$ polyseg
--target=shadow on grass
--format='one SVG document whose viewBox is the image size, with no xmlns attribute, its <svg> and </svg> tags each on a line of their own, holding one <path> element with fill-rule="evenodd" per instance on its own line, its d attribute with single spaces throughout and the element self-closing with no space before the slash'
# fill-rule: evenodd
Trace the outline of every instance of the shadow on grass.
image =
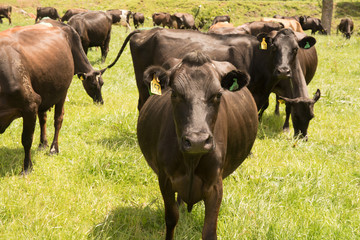
<svg viewBox="0 0 360 240">
<path fill-rule="evenodd" d="M 103 138 L 97 141 L 100 144 L 109 149 L 118 148 L 122 146 L 135 147 L 139 146 L 138 145 L 137 140 L 137 136 L 136 131 L 130 128 L 119 126 L 115 126 L 117 127 L 114 127 L 113 135 L 109 137 L 105 138 Z"/>
<path fill-rule="evenodd" d="M 0 177 L 4 177 L 6 176 L 19 174 L 22 168 L 23 161 L 24 157 L 24 151 L 22 147 L 14 148 L 16 149 L 3 147 L 1 148 L 0 149 Z M 31 151 L 31 152 L 33 156 L 33 151 Z"/>
<path fill-rule="evenodd" d="M 282 132 L 282 127 L 284 123 L 284 119 L 283 114 L 280 114 L 280 116 L 274 114 L 274 112 L 269 109 L 268 111 L 269 112 L 264 114 L 260 123 L 259 124 L 258 133 L 257 137 L 260 139 L 269 138 L 275 138 L 279 136 Z"/>
<path fill-rule="evenodd" d="M 336 4 L 335 13 L 335 17 L 338 18 L 350 16 L 353 17 L 360 17 L 360 2 L 339 2 L 337 3 Z"/>
<path fill-rule="evenodd" d="M 90 231 L 88 235 L 88 239 L 158 239 L 163 239 L 165 232 L 164 216 L 162 212 L 163 209 L 155 210 L 148 207 L 143 208 L 139 207 L 119 207 L 106 216 L 103 222 L 96 224 Z"/>
</svg>

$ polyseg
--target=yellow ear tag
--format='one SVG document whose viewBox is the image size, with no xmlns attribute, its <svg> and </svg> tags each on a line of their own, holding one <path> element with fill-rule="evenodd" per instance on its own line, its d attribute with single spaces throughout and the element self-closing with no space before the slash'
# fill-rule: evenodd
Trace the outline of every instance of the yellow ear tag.
<svg viewBox="0 0 360 240">
<path fill-rule="evenodd" d="M 281 99 L 280 99 L 277 101 L 281 104 L 284 104 L 285 102 L 285 100 Z"/>
<path fill-rule="evenodd" d="M 161 84 L 160 86 L 159 81 L 157 77 L 156 79 L 154 74 L 153 80 L 151 82 L 150 90 L 152 94 L 161 95 L 162 95 L 161 90 Z"/>
<path fill-rule="evenodd" d="M 80 76 L 80 80 L 83 81 L 84 79 L 84 77 L 82 76 Z"/>
<path fill-rule="evenodd" d="M 267 44 L 265 40 L 265 38 L 263 38 L 261 44 L 260 49 L 265 50 L 267 49 Z"/>
</svg>

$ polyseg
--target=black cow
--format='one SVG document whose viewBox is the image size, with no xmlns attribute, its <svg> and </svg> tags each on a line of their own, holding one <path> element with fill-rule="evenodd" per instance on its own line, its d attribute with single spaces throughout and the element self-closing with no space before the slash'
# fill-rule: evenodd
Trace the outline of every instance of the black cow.
<svg viewBox="0 0 360 240">
<path fill-rule="evenodd" d="M 68 9 L 65 13 L 61 19 L 62 22 L 69 21 L 70 18 L 75 15 L 81 13 L 89 11 L 85 9 Z"/>
<path fill-rule="evenodd" d="M 56 8 L 52 7 L 37 7 L 37 13 L 36 17 L 35 22 L 36 23 L 40 20 L 45 17 L 48 17 L 55 20 L 60 20 L 60 17 Z"/>
<path fill-rule="evenodd" d="M 169 72 L 158 66 L 148 68 L 144 75 L 144 84 L 150 89 L 151 82 L 158 80 L 161 87 L 162 95 L 151 96 L 140 111 L 138 120 L 137 133 L 139 145 L 147 162 L 157 175 L 165 207 L 166 239 L 173 239 L 174 232 L 179 216 L 178 206 L 175 197 L 175 192 L 187 204 L 189 212 L 195 203 L 203 200 L 205 204 L 205 216 L 202 234 L 202 239 L 216 239 L 217 220 L 223 193 L 222 179 L 231 174 L 244 160 L 248 156 L 255 140 L 258 125 L 256 104 L 246 86 L 249 76 L 239 71 L 230 63 L 212 61 L 201 52 L 187 54 Z M 228 91 L 235 83 L 238 87 L 231 89 L 235 92 Z"/>
<path fill-rule="evenodd" d="M 9 22 L 9 26 L 11 23 L 11 19 L 12 7 L 10 6 L 0 6 L 0 17 L 1 23 L 3 23 L 2 18 L 7 18 Z"/>
<path fill-rule="evenodd" d="M 131 31 L 130 23 L 129 20 L 131 15 L 132 15 L 131 11 L 127 10 L 113 9 L 111 10 L 107 10 L 106 13 L 108 13 L 112 18 L 112 23 L 114 24 L 118 23 L 123 26 L 130 30 Z"/>
<path fill-rule="evenodd" d="M 172 27 L 176 29 L 192 29 L 196 30 L 197 29 L 195 25 L 195 20 L 194 16 L 188 13 L 176 13 L 172 15 L 171 14 Z"/>
<path fill-rule="evenodd" d="M 213 25 L 219 22 L 226 22 L 230 23 L 230 16 L 228 15 L 223 15 L 221 16 L 216 16 L 213 20 L 212 24 L 210 25 Z"/>
<path fill-rule="evenodd" d="M 55 105 L 54 123 L 55 129 L 54 139 L 50 148 L 50 153 L 58 153 L 58 138 L 63 119 L 65 98 L 74 74 L 79 76 L 87 93 L 96 102 L 103 103 L 101 92 L 103 81 L 101 75 L 105 70 L 98 71 L 93 69 L 81 47 L 80 37 L 71 27 L 56 21 L 51 20 L 53 25 L 49 23 L 15 28 L 0 32 L 0 51 L 3 60 L 0 65 L 0 133 L 4 132 L 14 119 L 22 117 L 23 121 L 22 143 L 25 153 L 23 172 L 27 173 L 32 167 L 30 151 L 36 122 L 36 115 L 38 115 L 41 129 L 39 148 L 47 147 L 46 128 L 46 112 Z"/>
<path fill-rule="evenodd" d="M 102 62 L 105 62 L 109 49 L 109 44 L 111 35 L 112 19 L 107 13 L 100 11 L 90 11 L 74 15 L 67 23 L 76 30 L 80 36 L 83 48 L 86 54 L 87 54 L 89 47 L 100 46 L 102 58 Z"/>
<path fill-rule="evenodd" d="M 315 34 L 318 30 L 319 32 L 320 33 L 326 35 L 327 33 L 327 32 L 323 27 L 319 18 L 317 18 L 306 16 L 300 16 L 299 19 L 299 21 L 301 25 L 303 30 L 311 30 L 311 34 Z"/>
<path fill-rule="evenodd" d="M 337 27 L 337 34 L 339 30 L 341 32 L 342 32 L 347 39 L 350 39 L 353 32 L 354 25 L 353 21 L 349 18 L 345 18 L 341 19 L 340 23 Z"/>
<path fill-rule="evenodd" d="M 144 25 L 144 21 L 145 19 L 144 14 L 138 12 L 134 12 L 132 16 L 133 16 L 133 20 L 135 29 L 137 29 L 141 23 L 142 27 Z"/>
<path fill-rule="evenodd" d="M 288 29 L 283 29 L 278 32 L 271 38 L 265 36 L 259 39 L 250 35 L 236 34 L 230 35 L 208 34 L 186 30 L 185 31 L 159 28 L 150 30 L 134 31 L 128 36 L 114 62 L 107 67 L 112 67 L 120 56 L 128 40 L 130 40 L 130 46 L 139 94 L 138 110 L 142 107 L 149 95 L 148 89 L 143 83 L 143 73 L 150 65 L 162 65 L 170 58 L 182 58 L 184 53 L 196 50 L 202 51 L 215 60 L 220 61 L 226 61 L 230 62 L 240 70 L 247 72 L 251 77 L 248 87 L 253 95 L 259 111 L 259 118 L 261 118 L 263 112 L 268 106 L 268 99 L 270 94 L 281 79 L 281 76 L 290 76 L 294 86 L 306 86 L 304 77 L 299 66 L 299 62 L 296 58 L 298 48 L 307 48 L 313 46 L 316 41 L 313 37 L 308 36 L 298 39 L 292 30 Z M 290 98 L 307 98 L 306 87 L 300 91 L 296 91 L 289 96 L 283 96 Z M 295 107 L 292 112 L 301 118 L 303 109 Z M 297 123 L 294 126 L 295 134 L 305 128 Z M 260 43 L 265 41 L 268 44 L 266 49 L 260 49 Z M 294 114 L 291 118 L 295 118 Z M 281 61 L 286 60 L 290 62 Z"/>
</svg>

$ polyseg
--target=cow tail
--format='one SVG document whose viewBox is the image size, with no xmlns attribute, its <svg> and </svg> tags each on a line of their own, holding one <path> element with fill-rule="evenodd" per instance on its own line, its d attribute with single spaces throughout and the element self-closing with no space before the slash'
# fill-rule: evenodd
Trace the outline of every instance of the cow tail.
<svg viewBox="0 0 360 240">
<path fill-rule="evenodd" d="M 105 69 L 113 67 L 116 63 L 120 57 L 126 46 L 131 37 L 135 34 L 140 32 L 140 30 L 135 30 L 129 34 L 124 41 L 124 42 L 116 58 L 113 62 L 114 63 L 112 63 L 105 68 Z"/>
</svg>

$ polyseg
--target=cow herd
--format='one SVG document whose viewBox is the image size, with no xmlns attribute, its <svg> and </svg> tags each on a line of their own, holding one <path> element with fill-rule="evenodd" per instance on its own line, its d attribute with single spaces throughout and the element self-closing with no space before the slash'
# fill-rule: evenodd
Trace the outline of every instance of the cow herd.
<svg viewBox="0 0 360 240">
<path fill-rule="evenodd" d="M 139 96 L 138 103 L 139 115 L 137 133 L 140 148 L 148 164 L 158 176 L 161 193 L 165 204 L 166 239 L 172 239 L 179 216 L 178 203 L 185 202 L 190 212 L 193 205 L 203 199 L 205 206 L 205 219 L 202 233 L 203 239 L 216 239 L 217 220 L 223 193 L 222 180 L 236 170 L 249 154 L 256 138 L 258 123 L 269 104 L 269 95 L 274 92 L 279 100 L 286 102 L 286 117 L 283 129 L 288 131 L 290 115 L 293 123 L 294 137 L 306 138 L 310 121 L 314 116 L 314 105 L 321 96 L 319 88 L 311 98 L 307 86 L 315 75 L 318 62 L 315 37 L 306 35 L 303 30 L 311 29 L 311 33 L 327 33 L 319 19 L 307 16 L 295 17 L 285 17 L 277 15 L 272 18 L 265 18 L 236 27 L 230 23 L 230 16 L 215 16 L 212 26 L 207 33 L 199 31 L 195 25 L 195 17 L 187 13 L 154 13 L 152 17 L 154 26 L 160 25 L 164 28 L 135 30 L 127 36 L 115 60 L 102 70 L 94 70 L 86 55 L 89 47 L 100 46 L 103 63 L 108 55 L 112 24 L 119 23 L 131 30 L 129 19 L 133 18 L 135 28 L 144 23 L 144 15 L 125 10 L 91 11 L 83 9 L 69 9 L 61 18 L 54 7 L 37 8 L 36 25 L 13 28 L 0 32 L 0 53 L 2 57 L 0 64 L 0 133 L 4 132 L 14 119 L 23 117 L 22 144 L 25 152 L 23 174 L 30 173 L 32 166 L 30 153 L 37 116 L 40 124 L 40 148 L 48 147 L 46 132 L 46 112 L 55 105 L 54 121 L 55 129 L 54 137 L 49 153 L 58 154 L 58 138 L 63 119 L 66 95 L 74 75 L 81 79 L 85 90 L 95 103 L 104 104 L 100 88 L 104 83 L 102 77 L 106 70 L 114 66 L 129 42 Z M 342 19 L 338 29 L 349 39 L 353 30 L 353 22 L 349 19 Z M 6 17 L 11 24 L 11 7 L 0 7 L 0 19 Z M 179 196 L 176 202 L 175 193 Z"/>
</svg>

